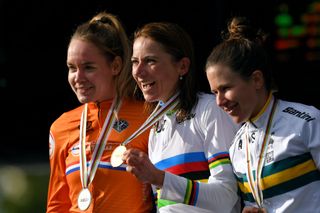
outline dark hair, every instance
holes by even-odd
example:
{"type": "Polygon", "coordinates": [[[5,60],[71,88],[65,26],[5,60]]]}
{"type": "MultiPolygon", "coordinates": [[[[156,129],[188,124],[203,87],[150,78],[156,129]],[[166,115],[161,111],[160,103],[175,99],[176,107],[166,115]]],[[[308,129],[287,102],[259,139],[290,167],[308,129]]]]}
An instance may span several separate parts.
{"type": "Polygon", "coordinates": [[[224,32],[222,35],[224,41],[215,47],[209,56],[207,60],[206,66],[206,70],[211,66],[215,64],[222,64],[230,67],[232,71],[238,73],[245,81],[249,78],[254,71],[259,70],[262,72],[265,80],[265,86],[268,92],[269,91],[276,89],[273,79],[271,70],[269,64],[267,52],[264,48],[264,43],[266,40],[267,36],[261,29],[255,28],[249,20],[245,17],[234,17],[228,24],[228,32],[224,32]]]}
{"type": "MultiPolygon", "coordinates": [[[[193,43],[188,33],[178,25],[173,23],[163,22],[153,22],[145,25],[134,33],[134,40],[140,37],[146,37],[151,39],[161,44],[161,45],[168,54],[170,54],[175,61],[178,61],[185,57],[190,58],[190,64],[188,72],[184,75],[182,80],[178,81],[180,82],[179,87],[180,91],[179,100],[179,105],[178,110],[176,115],[178,121],[183,121],[190,112],[197,101],[197,95],[198,87],[197,82],[195,79],[195,63],[194,54],[193,43]]],[[[146,103],[147,108],[150,110],[154,109],[155,105],[154,103],[146,103]]]]}
{"type": "Polygon", "coordinates": [[[121,71],[115,78],[116,91],[118,100],[116,100],[117,105],[122,97],[134,97],[134,89],[136,84],[132,76],[131,71],[131,64],[130,59],[132,52],[132,46],[129,40],[121,22],[116,16],[106,12],[101,12],[96,15],[90,20],[78,26],[70,39],[79,39],[90,42],[96,46],[105,56],[107,60],[112,61],[118,56],[122,59],[122,67],[121,71]]]}

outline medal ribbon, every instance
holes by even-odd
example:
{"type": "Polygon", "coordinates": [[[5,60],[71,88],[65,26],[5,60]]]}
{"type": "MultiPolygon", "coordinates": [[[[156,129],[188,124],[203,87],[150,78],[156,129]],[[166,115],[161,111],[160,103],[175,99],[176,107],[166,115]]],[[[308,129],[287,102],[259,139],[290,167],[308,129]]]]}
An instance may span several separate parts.
{"type": "Polygon", "coordinates": [[[139,128],[139,129],[135,131],[132,135],[123,142],[120,144],[124,146],[128,144],[132,140],[142,133],[151,126],[155,123],[165,114],[169,111],[175,108],[179,102],[178,100],[179,94],[180,93],[177,93],[173,96],[159,109],[161,100],[155,109],[147,119],[139,128]]]}
{"type": "Polygon", "coordinates": [[[80,176],[83,188],[87,188],[92,181],[95,175],[100,159],[102,155],[107,142],[108,137],[112,129],[114,122],[116,118],[116,113],[120,107],[121,102],[115,107],[115,101],[113,101],[103,125],[102,130],[100,134],[96,144],[90,162],[88,170],[87,168],[87,164],[85,144],[86,129],[87,117],[87,104],[86,102],[84,110],[82,114],[80,126],[80,176]]]}
{"type": "MultiPolygon", "coordinates": [[[[276,107],[277,103],[277,100],[274,100],[270,115],[269,116],[262,145],[261,148],[257,165],[257,168],[255,172],[256,182],[254,181],[253,174],[253,165],[251,165],[251,158],[249,146],[249,125],[247,122],[246,131],[246,149],[247,171],[248,182],[254,198],[260,209],[261,207],[262,209],[263,199],[263,194],[260,185],[260,181],[263,167],[266,153],[267,150],[269,133],[271,128],[272,121],[276,107]]],[[[271,98],[271,94],[270,97],[268,98],[271,98]]]]}
{"type": "Polygon", "coordinates": [[[85,145],[86,135],[87,117],[87,112],[88,106],[87,102],[84,106],[84,109],[81,116],[80,125],[80,144],[79,148],[80,156],[80,170],[81,178],[82,188],[86,188],[88,186],[87,181],[87,179],[83,179],[83,177],[87,177],[87,168],[86,161],[87,163],[86,156],[86,149],[85,145]]]}

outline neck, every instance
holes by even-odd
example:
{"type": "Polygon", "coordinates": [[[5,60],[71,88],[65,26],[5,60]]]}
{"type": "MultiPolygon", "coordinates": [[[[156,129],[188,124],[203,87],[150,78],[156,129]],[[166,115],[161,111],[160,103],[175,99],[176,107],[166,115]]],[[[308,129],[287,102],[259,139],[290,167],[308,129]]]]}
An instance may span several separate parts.
{"type": "Polygon", "coordinates": [[[270,101],[271,97],[272,97],[272,93],[267,91],[265,91],[261,94],[258,94],[258,97],[260,97],[254,110],[251,116],[250,115],[250,120],[254,119],[267,105],[267,102],[270,101]]]}

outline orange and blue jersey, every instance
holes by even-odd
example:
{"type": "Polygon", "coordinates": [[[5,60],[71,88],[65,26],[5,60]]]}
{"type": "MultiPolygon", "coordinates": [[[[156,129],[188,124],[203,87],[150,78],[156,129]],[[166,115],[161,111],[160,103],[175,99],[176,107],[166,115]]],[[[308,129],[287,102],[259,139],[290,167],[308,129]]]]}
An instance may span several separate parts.
{"type": "MultiPolygon", "coordinates": [[[[139,213],[146,212],[150,212],[152,206],[151,192],[147,193],[143,191],[144,186],[131,174],[127,172],[125,163],[115,168],[110,165],[110,157],[113,150],[124,141],[143,124],[147,117],[147,114],[143,113],[143,102],[124,100],[118,114],[118,118],[114,124],[105,147],[94,178],[92,182],[89,186],[93,199],[91,205],[85,212],[91,213],[114,212],[121,213],[134,212],[139,213]]],[[[47,213],[82,212],[78,207],[77,202],[78,196],[82,188],[80,177],[79,144],[79,127],[81,114],[83,110],[83,106],[65,113],[56,120],[52,125],[50,131],[50,178],[48,194],[47,213]]],[[[86,136],[86,152],[88,164],[89,165],[91,157],[105,119],[113,100],[97,104],[93,103],[88,103],[88,110],[86,136]]],[[[147,130],[129,143],[126,147],[135,147],[147,153],[148,145],[148,136],[149,130],[147,130]]]]}

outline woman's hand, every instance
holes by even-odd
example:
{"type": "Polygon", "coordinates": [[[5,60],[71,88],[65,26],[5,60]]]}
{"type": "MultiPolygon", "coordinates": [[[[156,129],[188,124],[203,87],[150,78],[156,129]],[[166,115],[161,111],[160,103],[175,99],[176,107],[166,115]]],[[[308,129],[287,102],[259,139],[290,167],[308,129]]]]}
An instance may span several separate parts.
{"type": "Polygon", "coordinates": [[[136,176],[141,182],[145,183],[149,183],[154,185],[158,187],[162,187],[164,179],[165,172],[156,168],[152,163],[149,158],[147,154],[137,149],[132,148],[126,151],[123,156],[123,160],[125,161],[128,166],[127,166],[126,170],[136,176]]]}
{"type": "Polygon", "coordinates": [[[251,206],[247,206],[243,209],[242,213],[267,213],[266,209],[264,208],[259,208],[251,206]]]}

